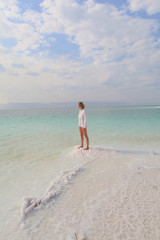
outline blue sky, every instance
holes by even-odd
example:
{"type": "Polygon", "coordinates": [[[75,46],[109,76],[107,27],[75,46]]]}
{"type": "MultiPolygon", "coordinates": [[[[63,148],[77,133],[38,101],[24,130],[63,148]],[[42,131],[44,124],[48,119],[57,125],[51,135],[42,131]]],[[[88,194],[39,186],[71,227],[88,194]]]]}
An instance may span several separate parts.
{"type": "Polygon", "coordinates": [[[124,102],[134,104],[160,104],[160,69],[159,65],[160,59],[160,0],[154,0],[60,0],[1,0],[0,7],[0,103],[17,102],[54,102],[77,101],[81,100],[86,101],[99,101],[124,102]]]}

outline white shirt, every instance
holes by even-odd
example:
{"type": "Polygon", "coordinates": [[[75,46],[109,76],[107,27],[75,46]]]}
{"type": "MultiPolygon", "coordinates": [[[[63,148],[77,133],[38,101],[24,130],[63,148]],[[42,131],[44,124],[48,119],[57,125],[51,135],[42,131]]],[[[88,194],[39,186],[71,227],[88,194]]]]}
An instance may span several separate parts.
{"type": "Polygon", "coordinates": [[[79,126],[85,128],[87,128],[87,123],[86,114],[84,109],[80,110],[79,111],[79,115],[78,116],[79,122],[79,126]]]}

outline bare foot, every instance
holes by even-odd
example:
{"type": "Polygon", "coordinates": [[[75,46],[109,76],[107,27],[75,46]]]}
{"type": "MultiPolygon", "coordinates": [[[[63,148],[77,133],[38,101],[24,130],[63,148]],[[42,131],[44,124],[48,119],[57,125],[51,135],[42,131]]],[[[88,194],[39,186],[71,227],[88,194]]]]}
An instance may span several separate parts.
{"type": "Polygon", "coordinates": [[[87,148],[84,148],[84,150],[89,150],[89,147],[85,147],[87,148]]]}
{"type": "Polygon", "coordinates": [[[78,147],[78,149],[83,148],[82,144],[81,146],[78,147]]]}
{"type": "MultiPolygon", "coordinates": [[[[78,237],[76,233],[75,234],[76,240],[78,240],[78,237]]],[[[79,240],[85,240],[85,238],[83,237],[79,240]]]]}

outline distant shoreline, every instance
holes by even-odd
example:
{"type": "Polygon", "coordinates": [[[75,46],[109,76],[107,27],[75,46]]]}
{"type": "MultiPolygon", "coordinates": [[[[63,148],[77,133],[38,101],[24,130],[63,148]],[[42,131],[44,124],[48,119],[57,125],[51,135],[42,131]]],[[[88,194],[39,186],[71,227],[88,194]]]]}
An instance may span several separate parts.
{"type": "MultiPolygon", "coordinates": [[[[61,102],[43,103],[29,103],[25,102],[27,103],[12,103],[0,104],[0,110],[7,109],[7,110],[12,109],[29,109],[46,108],[68,108],[75,107],[77,106],[77,102],[61,102]]],[[[99,102],[85,101],[87,107],[160,107],[160,104],[138,104],[119,102],[99,102]]]]}

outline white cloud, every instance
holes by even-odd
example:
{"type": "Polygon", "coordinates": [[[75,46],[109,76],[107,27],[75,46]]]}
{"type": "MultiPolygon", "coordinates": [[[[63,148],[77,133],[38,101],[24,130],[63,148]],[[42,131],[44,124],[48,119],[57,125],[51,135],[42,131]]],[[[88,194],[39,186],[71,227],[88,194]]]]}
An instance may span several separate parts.
{"type": "Polygon", "coordinates": [[[18,18],[19,16],[20,10],[18,6],[18,0],[1,0],[0,3],[0,10],[6,17],[11,18],[18,18]]]}
{"type": "Polygon", "coordinates": [[[120,11],[114,7],[110,5],[106,5],[95,3],[92,1],[87,2],[83,5],[79,5],[79,4],[72,0],[53,0],[55,1],[48,0],[44,0],[42,6],[44,7],[42,15],[43,23],[40,27],[40,33],[49,33],[48,34],[56,32],[63,33],[67,34],[80,48],[80,52],[82,57],[91,57],[97,60],[98,59],[105,61],[111,61],[115,58],[127,53],[126,52],[124,46],[126,46],[134,43],[140,39],[147,39],[151,37],[151,32],[156,30],[158,24],[153,20],[149,20],[137,18],[133,18],[120,11]]]}
{"type": "Polygon", "coordinates": [[[129,4],[129,6],[130,10],[134,12],[135,11],[144,10],[150,15],[160,12],[160,1],[158,0],[128,0],[129,4]]]}
{"type": "MultiPolygon", "coordinates": [[[[11,21],[5,11],[11,11],[11,9],[0,12],[1,16],[0,29],[3,38],[9,38],[14,37],[18,43],[10,51],[0,45],[0,61],[3,65],[6,71],[1,72],[1,86],[0,90],[7,95],[3,97],[9,101],[38,101],[73,100],[73,96],[78,99],[82,93],[86,96],[86,100],[90,100],[96,96],[96,100],[125,100],[130,99],[130,92],[133,100],[134,98],[133,89],[138,88],[142,91],[149,86],[156,84],[160,72],[158,64],[160,61],[160,41],[153,36],[153,32],[157,32],[158,22],[153,19],[143,19],[137,16],[133,18],[126,13],[109,4],[99,4],[91,0],[86,2],[82,5],[78,4],[75,0],[44,0],[42,4],[42,12],[28,10],[20,14],[20,10],[15,8],[13,16],[20,20],[16,21],[11,21]],[[69,41],[78,45],[81,57],[78,62],[68,56],[60,56],[54,59],[48,57],[50,42],[47,42],[47,39],[55,41],[57,40],[49,35],[53,33],[61,33],[66,35],[69,41]],[[43,50],[41,48],[38,54],[27,54],[32,53],[32,49],[36,49],[41,45],[47,47],[43,50]],[[19,90],[24,88],[23,95],[19,90]],[[15,66],[24,65],[24,68],[15,66]],[[36,88],[36,94],[33,93],[36,88]]],[[[18,6],[15,0],[15,6],[18,6]]],[[[136,89],[135,93],[139,93],[136,89]]]]}
{"type": "Polygon", "coordinates": [[[43,41],[43,36],[30,24],[25,22],[25,19],[21,13],[21,12],[18,6],[18,1],[16,0],[10,1],[12,0],[1,0],[0,5],[0,17],[1,21],[0,22],[0,28],[1,38],[6,39],[6,38],[10,38],[15,39],[17,43],[15,47],[16,52],[17,51],[24,51],[27,49],[34,49],[40,46],[40,45],[43,41]]]}

